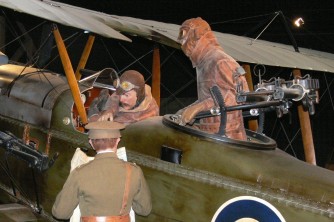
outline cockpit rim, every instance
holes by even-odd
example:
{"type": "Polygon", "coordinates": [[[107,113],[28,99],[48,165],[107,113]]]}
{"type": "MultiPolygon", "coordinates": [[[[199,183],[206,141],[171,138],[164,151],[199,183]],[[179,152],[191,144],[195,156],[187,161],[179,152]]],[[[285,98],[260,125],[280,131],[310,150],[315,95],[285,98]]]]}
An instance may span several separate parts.
{"type": "Polygon", "coordinates": [[[269,137],[263,134],[259,133],[246,129],[247,141],[238,140],[229,138],[225,136],[222,136],[218,134],[213,134],[209,133],[193,128],[189,126],[182,126],[173,121],[172,118],[173,114],[167,114],[163,116],[162,122],[165,126],[181,131],[185,133],[203,138],[206,138],[225,143],[238,147],[248,149],[266,151],[275,150],[277,147],[276,141],[269,137]]]}

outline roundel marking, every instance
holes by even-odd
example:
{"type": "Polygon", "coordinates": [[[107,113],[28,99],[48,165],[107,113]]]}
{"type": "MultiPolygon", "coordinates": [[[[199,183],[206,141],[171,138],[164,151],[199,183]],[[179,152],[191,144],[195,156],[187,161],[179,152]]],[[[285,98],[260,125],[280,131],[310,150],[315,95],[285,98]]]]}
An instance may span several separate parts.
{"type": "Polygon", "coordinates": [[[272,205],[268,202],[262,199],[256,197],[250,196],[242,196],[234,198],[229,200],[222,205],[218,209],[213,217],[211,222],[257,222],[255,221],[264,222],[285,222],[285,220],[279,211],[272,205]]]}

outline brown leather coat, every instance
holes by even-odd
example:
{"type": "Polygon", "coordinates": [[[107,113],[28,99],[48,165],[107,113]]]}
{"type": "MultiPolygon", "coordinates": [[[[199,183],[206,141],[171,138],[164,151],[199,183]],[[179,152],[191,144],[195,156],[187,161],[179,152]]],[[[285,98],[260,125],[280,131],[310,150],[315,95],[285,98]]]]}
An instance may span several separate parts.
{"type": "Polygon", "coordinates": [[[153,116],[158,116],[159,114],[159,108],[156,102],[151,93],[151,89],[149,85],[145,85],[145,97],[144,99],[138,106],[131,110],[126,110],[122,108],[119,104],[119,102],[120,96],[115,93],[110,96],[105,105],[102,113],[100,113],[89,118],[89,121],[96,121],[104,112],[109,111],[107,112],[112,112],[113,116],[113,121],[122,123],[127,124],[133,123],[153,116]]]}
{"type": "MultiPolygon", "coordinates": [[[[236,88],[237,84],[242,85],[244,91],[248,91],[247,83],[244,76],[238,75],[237,68],[241,66],[231,57],[223,51],[212,31],[208,31],[198,40],[193,40],[194,44],[188,46],[188,48],[183,48],[183,51],[186,51],[194,67],[196,67],[197,77],[197,83],[198,99],[196,102],[185,108],[185,111],[193,106],[196,106],[196,112],[208,110],[217,105],[215,105],[210,92],[210,88],[215,85],[218,86],[224,99],[226,106],[232,106],[237,105],[236,100],[236,88]]],[[[230,138],[246,140],[246,136],[244,128],[242,113],[241,111],[227,112],[226,135],[230,138]]],[[[201,119],[199,124],[196,125],[199,129],[214,133],[218,132],[220,124],[220,117],[210,117],[201,119]]]]}

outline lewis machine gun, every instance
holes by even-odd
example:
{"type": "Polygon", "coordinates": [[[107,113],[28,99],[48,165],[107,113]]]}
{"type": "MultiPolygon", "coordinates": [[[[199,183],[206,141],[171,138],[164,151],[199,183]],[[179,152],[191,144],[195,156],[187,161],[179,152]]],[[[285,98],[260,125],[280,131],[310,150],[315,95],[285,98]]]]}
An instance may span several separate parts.
{"type": "Polygon", "coordinates": [[[309,74],[301,78],[295,78],[292,80],[285,80],[281,78],[272,78],[268,81],[259,79],[259,83],[254,86],[255,91],[246,92],[239,88],[237,90],[236,100],[240,105],[226,107],[224,101],[224,100],[217,86],[213,86],[210,90],[215,102],[217,106],[208,111],[201,112],[194,118],[197,119],[220,115],[221,117],[221,125],[218,134],[225,136],[226,120],[226,113],[231,111],[242,110],[244,117],[254,117],[258,116],[259,120],[259,127],[257,131],[262,134],[264,122],[264,113],[271,111],[276,111],[277,115],[279,118],[288,113],[293,101],[302,103],[304,110],[308,111],[311,116],[315,113],[315,109],[314,105],[319,101],[318,91],[319,87],[319,83],[318,79],[312,79],[309,74]]]}

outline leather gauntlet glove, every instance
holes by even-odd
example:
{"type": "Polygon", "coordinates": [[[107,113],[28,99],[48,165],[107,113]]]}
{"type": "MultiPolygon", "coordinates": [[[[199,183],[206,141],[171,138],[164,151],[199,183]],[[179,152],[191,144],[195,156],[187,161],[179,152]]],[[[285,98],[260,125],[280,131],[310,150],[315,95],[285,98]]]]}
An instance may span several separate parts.
{"type": "Polygon", "coordinates": [[[191,105],[184,109],[183,113],[181,115],[181,119],[179,125],[185,125],[191,121],[198,113],[205,110],[206,108],[206,104],[202,102],[201,102],[191,105]]]}

